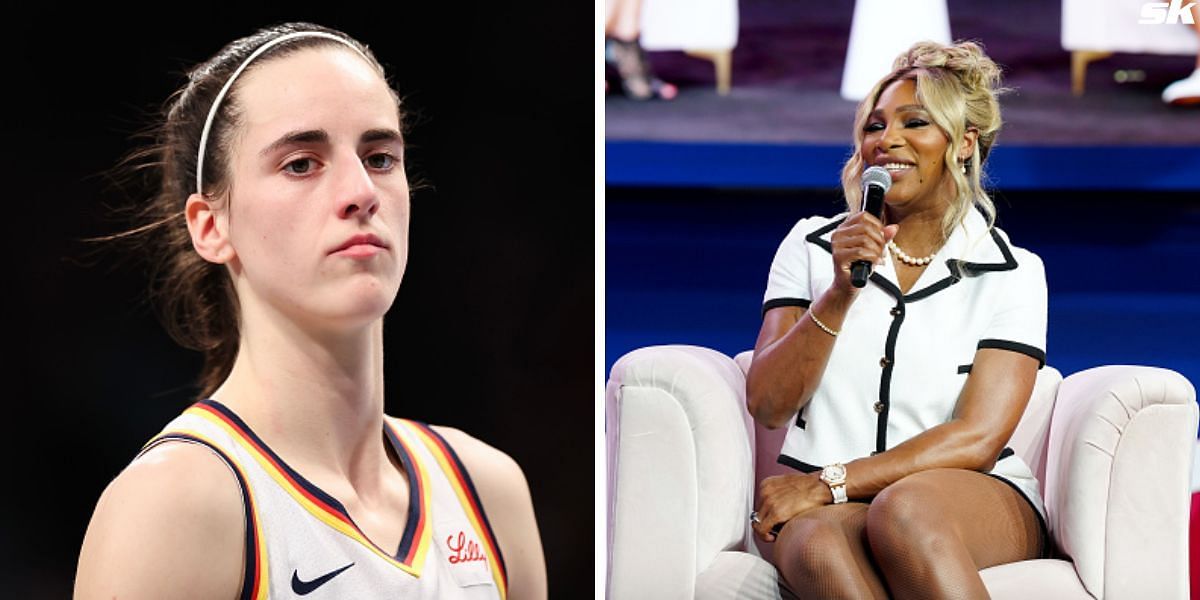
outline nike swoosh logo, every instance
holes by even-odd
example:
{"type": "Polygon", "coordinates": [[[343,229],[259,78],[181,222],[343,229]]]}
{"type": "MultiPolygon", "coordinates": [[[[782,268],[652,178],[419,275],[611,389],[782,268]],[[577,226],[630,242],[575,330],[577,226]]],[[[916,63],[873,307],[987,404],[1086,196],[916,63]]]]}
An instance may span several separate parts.
{"type": "Polygon", "coordinates": [[[343,567],[328,573],[310,581],[304,581],[300,579],[296,570],[294,570],[291,585],[293,592],[299,595],[306,595],[323,585],[344,571],[355,565],[355,563],[351,563],[343,567]]]}

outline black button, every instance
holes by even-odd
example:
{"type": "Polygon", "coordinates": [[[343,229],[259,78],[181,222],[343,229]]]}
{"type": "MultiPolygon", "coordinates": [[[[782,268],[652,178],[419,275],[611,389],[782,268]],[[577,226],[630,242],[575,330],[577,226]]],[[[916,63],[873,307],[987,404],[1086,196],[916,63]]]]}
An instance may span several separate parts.
{"type": "Polygon", "coordinates": [[[884,406],[885,405],[881,402],[876,402],[874,405],[874,409],[876,413],[882,413],[884,406]]]}
{"type": "Polygon", "coordinates": [[[893,317],[898,316],[902,313],[900,306],[896,306],[891,309],[890,313],[893,317]]]}
{"type": "Polygon", "coordinates": [[[879,360],[880,367],[886,368],[888,366],[893,362],[886,357],[884,357],[879,360]]]}

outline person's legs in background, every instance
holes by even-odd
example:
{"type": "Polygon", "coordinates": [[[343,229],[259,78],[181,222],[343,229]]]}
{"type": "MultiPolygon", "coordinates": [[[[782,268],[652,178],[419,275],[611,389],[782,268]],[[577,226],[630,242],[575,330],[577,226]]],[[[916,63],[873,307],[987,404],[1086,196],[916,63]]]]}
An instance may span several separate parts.
{"type": "Polygon", "coordinates": [[[621,84],[627,97],[637,100],[648,100],[654,98],[669,100],[677,96],[677,89],[674,85],[658,80],[646,59],[645,54],[638,41],[640,30],[641,0],[606,0],[605,30],[606,40],[605,49],[606,61],[615,67],[621,79],[621,84]]]}
{"type": "MultiPolygon", "coordinates": [[[[1200,53],[1198,51],[1195,70],[1189,77],[1175,82],[1165,88],[1162,95],[1164,102],[1175,105],[1195,105],[1200,104],[1200,53]]],[[[1193,27],[1198,39],[1200,39],[1200,3],[1190,7],[1193,17],[1193,27]]]]}

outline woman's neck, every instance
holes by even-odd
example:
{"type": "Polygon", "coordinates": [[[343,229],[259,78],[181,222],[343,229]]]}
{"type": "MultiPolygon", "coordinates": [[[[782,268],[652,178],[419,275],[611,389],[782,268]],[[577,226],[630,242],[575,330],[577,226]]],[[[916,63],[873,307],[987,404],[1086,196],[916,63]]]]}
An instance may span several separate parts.
{"type": "Polygon", "coordinates": [[[272,448],[288,461],[338,477],[345,477],[353,486],[368,494],[390,466],[383,438],[383,351],[381,318],[352,332],[316,333],[301,327],[285,316],[251,301],[242,304],[242,327],[238,354],[230,375],[212,397],[238,413],[272,448]]]}
{"type": "Polygon", "coordinates": [[[920,257],[935,253],[944,244],[945,240],[942,224],[947,205],[936,206],[912,207],[885,207],[885,225],[898,224],[899,228],[893,241],[909,255],[920,257]]]}

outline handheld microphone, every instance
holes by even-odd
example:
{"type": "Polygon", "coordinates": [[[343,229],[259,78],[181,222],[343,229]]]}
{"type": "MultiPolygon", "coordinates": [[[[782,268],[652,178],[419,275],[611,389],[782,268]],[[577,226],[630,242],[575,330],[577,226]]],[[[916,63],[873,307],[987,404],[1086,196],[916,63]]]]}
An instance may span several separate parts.
{"type": "MultiPolygon", "coordinates": [[[[865,171],[862,178],[863,196],[862,209],[881,219],[883,214],[884,197],[892,184],[891,176],[885,168],[878,166],[872,166],[865,171]]],[[[872,268],[871,262],[863,260],[859,260],[852,263],[851,280],[852,285],[857,288],[864,288],[872,268]]]]}

